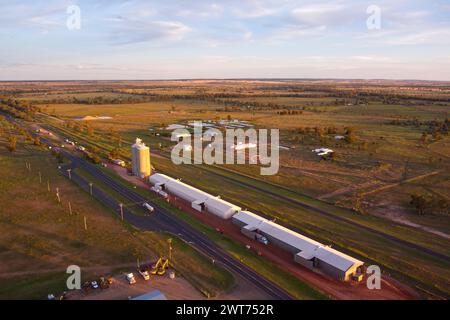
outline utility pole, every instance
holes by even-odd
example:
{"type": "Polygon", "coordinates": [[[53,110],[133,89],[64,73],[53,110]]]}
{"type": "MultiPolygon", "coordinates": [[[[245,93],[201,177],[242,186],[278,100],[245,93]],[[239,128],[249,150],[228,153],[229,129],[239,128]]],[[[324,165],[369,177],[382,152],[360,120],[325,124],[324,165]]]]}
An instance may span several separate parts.
{"type": "Polygon", "coordinates": [[[169,245],[169,261],[172,261],[172,244],[171,246],[172,242],[172,238],[169,238],[167,241],[169,245]]]}
{"type": "Polygon", "coordinates": [[[67,169],[68,174],[70,181],[71,179],[71,169],[67,169]]]}
{"type": "Polygon", "coordinates": [[[48,179],[47,181],[47,189],[49,193],[50,191],[50,184],[48,179]]]}
{"type": "Polygon", "coordinates": [[[58,201],[58,203],[61,203],[59,191],[59,188],[56,188],[56,194],[58,201]]]}
{"type": "Polygon", "coordinates": [[[85,215],[84,218],[84,229],[87,230],[87,220],[85,215]]]}
{"type": "Polygon", "coordinates": [[[70,201],[68,202],[69,210],[69,214],[72,215],[72,209],[70,201]]]}
{"type": "Polygon", "coordinates": [[[39,174],[39,182],[42,183],[42,176],[40,170],[38,174],[39,174]]]}
{"type": "Polygon", "coordinates": [[[124,220],[123,211],[123,204],[121,203],[119,203],[120,210],[122,222],[124,220]]]}
{"type": "Polygon", "coordinates": [[[91,181],[89,184],[90,190],[90,194],[92,197],[93,193],[93,189],[92,191],[93,184],[91,181]]]}

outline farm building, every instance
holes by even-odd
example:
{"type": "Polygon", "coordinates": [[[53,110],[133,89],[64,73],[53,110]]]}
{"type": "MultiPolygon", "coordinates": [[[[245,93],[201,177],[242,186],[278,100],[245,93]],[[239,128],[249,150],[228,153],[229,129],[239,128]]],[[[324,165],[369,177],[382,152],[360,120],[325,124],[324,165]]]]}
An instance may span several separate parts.
{"type": "Polygon", "coordinates": [[[324,273],[341,280],[348,281],[353,277],[362,273],[363,262],[358,260],[284,227],[248,211],[241,211],[240,207],[209,194],[163,174],[153,174],[148,180],[154,185],[153,190],[157,192],[166,191],[172,195],[191,203],[192,208],[201,212],[208,212],[217,216],[223,219],[232,219],[232,222],[240,228],[242,233],[253,240],[259,236],[263,236],[271,243],[275,246],[292,253],[294,261],[312,270],[320,270],[324,273]]]}
{"type": "Polygon", "coordinates": [[[198,211],[206,211],[223,219],[229,219],[237,212],[242,209],[241,208],[221,199],[220,198],[209,194],[182,182],[162,174],[153,174],[149,179],[150,183],[161,190],[165,191],[190,203],[192,207],[198,211]]]}
{"type": "Polygon", "coordinates": [[[248,211],[240,211],[233,216],[232,222],[240,227],[243,234],[253,239],[256,233],[264,236],[274,245],[292,253],[294,257],[294,261],[310,269],[318,269],[327,274],[335,278],[345,281],[350,280],[352,276],[361,273],[361,269],[363,262],[349,256],[304,236],[248,211]]]}

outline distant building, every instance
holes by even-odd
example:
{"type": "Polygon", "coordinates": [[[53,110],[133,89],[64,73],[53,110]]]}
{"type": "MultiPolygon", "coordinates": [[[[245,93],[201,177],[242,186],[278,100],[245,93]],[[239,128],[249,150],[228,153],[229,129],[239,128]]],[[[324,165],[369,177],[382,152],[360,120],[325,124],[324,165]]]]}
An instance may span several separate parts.
{"type": "Polygon", "coordinates": [[[144,144],[140,138],[136,138],[136,142],[132,146],[132,173],[137,176],[144,178],[150,176],[151,172],[150,157],[150,148],[144,144]]]}
{"type": "Polygon", "coordinates": [[[322,156],[327,155],[334,152],[332,149],[326,148],[318,148],[320,149],[315,149],[311,151],[315,153],[319,156],[322,156]]]}

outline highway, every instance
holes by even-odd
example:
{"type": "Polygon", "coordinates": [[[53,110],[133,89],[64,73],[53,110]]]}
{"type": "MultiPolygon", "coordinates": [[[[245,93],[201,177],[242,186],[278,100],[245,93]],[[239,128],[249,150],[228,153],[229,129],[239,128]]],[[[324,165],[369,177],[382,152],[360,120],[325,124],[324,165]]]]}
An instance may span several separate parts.
{"type": "MultiPolygon", "coordinates": [[[[98,167],[72,155],[69,152],[59,149],[64,156],[71,161],[70,165],[61,167],[62,174],[68,177],[67,169],[81,168],[125,198],[134,203],[142,203],[147,202],[155,208],[155,212],[148,216],[142,216],[131,213],[128,209],[124,207],[124,219],[137,228],[144,230],[162,231],[174,234],[192,246],[229,270],[235,273],[246,279],[260,289],[270,295],[273,299],[286,300],[294,299],[284,290],[262,276],[252,269],[230,255],[207,237],[173,214],[137,193],[125,187],[108,176],[103,173],[98,167]]],[[[98,188],[93,186],[92,191],[94,197],[119,214],[118,202],[113,199],[98,188]]],[[[89,192],[89,183],[74,172],[71,171],[71,179],[78,184],[84,189],[89,192]]],[[[44,142],[50,144],[49,140],[44,142]]]]}

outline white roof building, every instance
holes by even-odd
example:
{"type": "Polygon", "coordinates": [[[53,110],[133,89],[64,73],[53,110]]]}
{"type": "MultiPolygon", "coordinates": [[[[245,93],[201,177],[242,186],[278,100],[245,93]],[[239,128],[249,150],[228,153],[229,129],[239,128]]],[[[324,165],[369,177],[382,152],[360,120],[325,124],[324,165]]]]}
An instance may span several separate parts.
{"type": "Polygon", "coordinates": [[[154,185],[182,199],[191,203],[192,207],[198,210],[202,208],[206,209],[209,213],[216,215],[223,219],[229,219],[237,212],[242,209],[241,208],[231,203],[214,196],[180,181],[165,175],[157,173],[150,176],[149,181],[154,185]]]}
{"type": "Polygon", "coordinates": [[[277,245],[285,247],[289,251],[293,252],[295,256],[294,260],[298,262],[299,258],[306,260],[311,260],[316,259],[338,270],[339,275],[342,279],[347,280],[349,274],[356,272],[356,268],[362,266],[363,262],[336,250],[322,244],[316,241],[291,230],[248,211],[240,211],[233,216],[233,221],[249,231],[258,231],[267,237],[277,245]]]}
{"type": "Polygon", "coordinates": [[[319,149],[315,149],[311,151],[315,153],[319,156],[321,156],[329,154],[335,152],[331,149],[327,148],[317,148],[319,149]]]}

